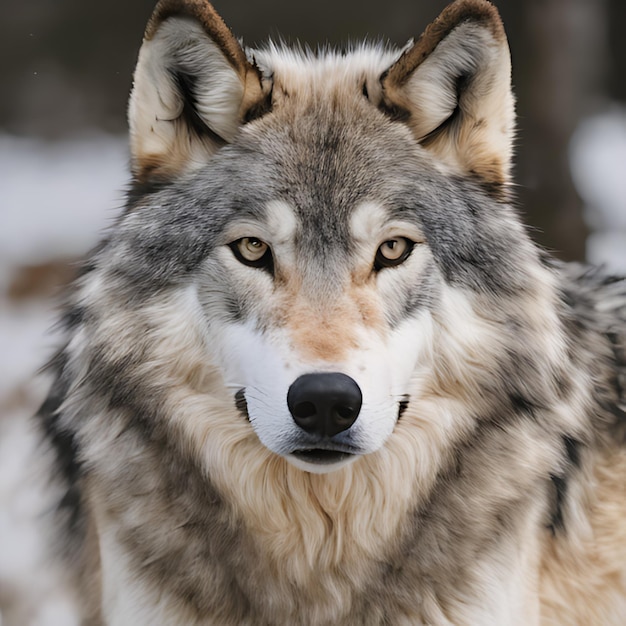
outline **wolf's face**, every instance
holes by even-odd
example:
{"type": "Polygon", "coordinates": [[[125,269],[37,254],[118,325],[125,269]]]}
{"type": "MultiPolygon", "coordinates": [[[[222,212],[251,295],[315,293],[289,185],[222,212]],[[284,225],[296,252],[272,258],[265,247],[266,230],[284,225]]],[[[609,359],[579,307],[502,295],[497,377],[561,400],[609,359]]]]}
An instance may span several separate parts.
{"type": "Polygon", "coordinates": [[[120,224],[118,239],[136,254],[135,273],[143,266],[154,285],[187,285],[199,307],[207,361],[218,371],[241,414],[266,447],[308,471],[327,471],[382,448],[407,406],[422,394],[437,367],[437,327],[451,322],[454,288],[478,292],[512,288],[522,279],[510,275],[506,259],[522,234],[501,200],[506,195],[513,119],[508,52],[498,15],[487,2],[458,2],[450,7],[416,44],[398,52],[368,46],[343,54],[312,55],[274,48],[244,52],[208,3],[160,2],[149,25],[138,63],[130,109],[132,160],[138,198],[120,224]]]}
{"type": "MultiPolygon", "coordinates": [[[[348,104],[335,110],[323,104],[297,113],[297,125],[276,117],[259,120],[228,147],[228,175],[222,160],[196,175],[196,181],[215,178],[227,181],[212,200],[224,215],[218,239],[197,280],[198,295],[206,320],[216,363],[262,442],[273,451],[309,468],[326,468],[378,449],[393,429],[408,399],[409,383],[432,338],[428,301],[437,297],[437,274],[430,249],[413,204],[427,201],[426,196],[414,197],[416,181],[408,175],[421,161],[408,131],[391,123],[358,92],[348,104]]],[[[423,162],[422,172],[433,169],[423,162]]]]}

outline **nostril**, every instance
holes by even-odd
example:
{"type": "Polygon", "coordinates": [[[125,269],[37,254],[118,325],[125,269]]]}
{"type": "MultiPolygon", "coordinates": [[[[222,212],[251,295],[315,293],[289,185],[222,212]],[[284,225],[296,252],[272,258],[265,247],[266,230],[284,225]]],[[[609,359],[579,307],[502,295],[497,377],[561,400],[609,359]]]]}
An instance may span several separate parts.
{"type": "Polygon", "coordinates": [[[312,402],[304,401],[306,402],[301,402],[294,405],[291,411],[294,417],[302,418],[306,418],[311,417],[315,415],[317,411],[315,406],[312,402]]]}
{"type": "Polygon", "coordinates": [[[358,413],[358,409],[356,409],[350,406],[336,406],[334,410],[337,415],[342,419],[346,420],[351,419],[358,413]]]}

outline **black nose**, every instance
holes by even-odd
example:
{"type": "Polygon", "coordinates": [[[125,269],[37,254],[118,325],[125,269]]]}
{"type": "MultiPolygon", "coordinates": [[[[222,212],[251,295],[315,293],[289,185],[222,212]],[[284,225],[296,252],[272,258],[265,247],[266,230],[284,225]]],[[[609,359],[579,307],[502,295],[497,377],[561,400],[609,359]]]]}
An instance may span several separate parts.
{"type": "Polygon", "coordinates": [[[331,437],[349,428],[357,419],[362,403],[362,393],[357,383],[350,377],[341,373],[316,373],[301,376],[290,386],[287,397],[287,404],[295,422],[305,431],[327,437],[331,437]]]}

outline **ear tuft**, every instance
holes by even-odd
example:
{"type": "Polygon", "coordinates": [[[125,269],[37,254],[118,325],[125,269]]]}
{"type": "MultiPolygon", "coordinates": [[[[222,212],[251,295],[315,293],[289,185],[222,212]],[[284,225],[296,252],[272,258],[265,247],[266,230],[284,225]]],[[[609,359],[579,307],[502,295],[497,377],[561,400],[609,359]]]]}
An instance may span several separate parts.
{"type": "Polygon", "coordinates": [[[496,7],[484,0],[457,0],[447,8],[381,77],[383,92],[383,108],[395,119],[405,119],[418,141],[445,163],[468,175],[476,176],[491,188],[502,190],[509,180],[514,124],[514,103],[510,79],[510,58],[505,32],[496,7]]]}
{"type": "Polygon", "coordinates": [[[242,124],[249,118],[249,110],[257,110],[266,99],[267,88],[257,67],[249,62],[243,49],[210,4],[204,0],[160,0],[148,23],[139,56],[129,106],[132,168],[136,181],[166,180],[181,172],[199,167],[219,148],[233,139],[242,124]]]}

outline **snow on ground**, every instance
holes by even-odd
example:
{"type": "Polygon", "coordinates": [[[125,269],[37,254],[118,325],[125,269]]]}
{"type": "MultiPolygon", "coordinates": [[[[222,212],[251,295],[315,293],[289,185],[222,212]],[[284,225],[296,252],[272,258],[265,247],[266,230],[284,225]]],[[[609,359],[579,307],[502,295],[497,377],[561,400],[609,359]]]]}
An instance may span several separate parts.
{"type": "Polygon", "coordinates": [[[65,595],[61,574],[44,555],[45,540],[41,525],[35,523],[51,506],[50,495],[43,482],[45,474],[32,464],[40,455],[29,417],[33,414],[45,393],[45,380],[33,376],[51,354],[55,345],[55,336],[49,332],[55,317],[55,302],[48,294],[26,289],[9,297],[20,267],[43,265],[56,259],[69,260],[78,258],[97,242],[99,234],[116,214],[127,178],[127,151],[125,139],[97,136],[59,143],[0,136],[0,626],[72,626],[77,623],[70,598],[65,595]]]}
{"type": "Polygon", "coordinates": [[[49,548],[45,533],[44,514],[53,508],[53,493],[45,486],[45,472],[37,470],[36,461],[41,455],[37,448],[37,440],[33,433],[27,409],[31,404],[27,400],[0,415],[0,626],[79,626],[72,599],[63,583],[63,573],[46,555],[49,548]]]}
{"type": "Polygon", "coordinates": [[[19,139],[5,136],[0,139],[0,258],[30,263],[60,256],[66,257],[75,254],[81,254],[98,239],[98,232],[104,228],[122,204],[122,191],[127,179],[128,152],[125,139],[96,135],[61,143],[49,143],[34,139],[19,139]]]}
{"type": "MultiPolygon", "coordinates": [[[[124,139],[105,136],[98,136],[55,144],[33,139],[21,139],[0,135],[0,294],[6,294],[18,268],[54,260],[79,258],[98,241],[100,233],[113,219],[122,203],[122,191],[126,182],[127,147],[124,139]]],[[[5,298],[0,299],[0,338],[2,349],[0,356],[0,393],[21,378],[28,376],[40,366],[44,355],[49,353],[50,342],[44,339],[52,319],[53,303],[27,301],[17,304],[5,298]]]]}
{"type": "MultiPolygon", "coordinates": [[[[122,202],[122,193],[127,177],[127,149],[125,139],[105,136],[96,136],[57,143],[0,136],[0,626],[71,626],[76,623],[69,598],[64,595],[59,572],[41,558],[45,540],[33,520],[50,505],[50,498],[41,486],[42,472],[32,465],[36,443],[28,418],[35,411],[45,392],[45,382],[32,376],[51,353],[56,339],[49,332],[54,316],[54,302],[48,295],[23,288],[20,297],[8,298],[17,269],[52,261],[78,258],[97,242],[100,233],[114,217],[122,202]]],[[[593,262],[606,263],[611,269],[626,272],[626,111],[617,108],[605,115],[590,119],[581,126],[572,143],[571,162],[577,186],[588,207],[587,218],[595,232],[589,239],[589,257],[593,262]]]]}

